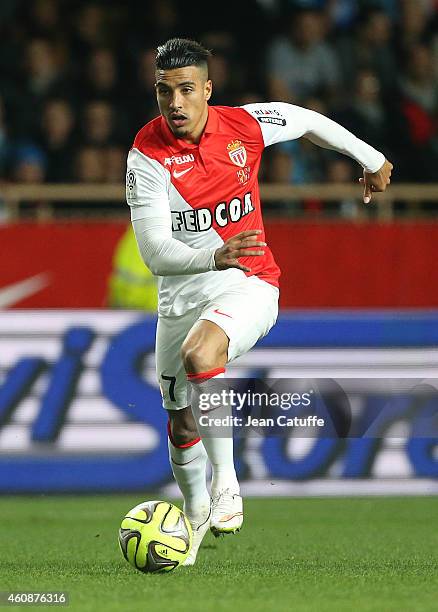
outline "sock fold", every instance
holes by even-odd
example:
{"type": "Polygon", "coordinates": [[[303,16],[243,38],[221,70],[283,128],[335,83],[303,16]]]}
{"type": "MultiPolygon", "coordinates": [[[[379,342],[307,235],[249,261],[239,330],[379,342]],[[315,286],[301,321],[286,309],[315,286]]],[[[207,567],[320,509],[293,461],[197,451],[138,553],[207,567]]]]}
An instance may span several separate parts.
{"type": "Polygon", "coordinates": [[[202,382],[208,380],[212,378],[217,378],[221,376],[218,376],[225,373],[225,368],[217,368],[206,371],[201,373],[191,374],[187,374],[187,379],[189,382],[196,383],[202,382]]]}

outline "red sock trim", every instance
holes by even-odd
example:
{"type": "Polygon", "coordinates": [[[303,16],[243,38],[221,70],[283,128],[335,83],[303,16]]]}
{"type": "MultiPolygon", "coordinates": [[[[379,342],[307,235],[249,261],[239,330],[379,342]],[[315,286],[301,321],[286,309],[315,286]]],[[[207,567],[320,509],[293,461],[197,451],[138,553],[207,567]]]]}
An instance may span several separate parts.
{"type": "Polygon", "coordinates": [[[211,370],[195,374],[187,374],[187,378],[189,382],[193,382],[195,383],[204,381],[214,377],[220,374],[225,372],[225,368],[221,367],[219,368],[211,369],[211,370]]]}
{"type": "Polygon", "coordinates": [[[187,443],[180,445],[176,444],[172,437],[171,430],[170,421],[168,421],[167,426],[167,430],[168,436],[170,441],[174,447],[183,449],[186,448],[193,446],[198,443],[201,439],[200,437],[195,438],[195,439],[187,443]]]}

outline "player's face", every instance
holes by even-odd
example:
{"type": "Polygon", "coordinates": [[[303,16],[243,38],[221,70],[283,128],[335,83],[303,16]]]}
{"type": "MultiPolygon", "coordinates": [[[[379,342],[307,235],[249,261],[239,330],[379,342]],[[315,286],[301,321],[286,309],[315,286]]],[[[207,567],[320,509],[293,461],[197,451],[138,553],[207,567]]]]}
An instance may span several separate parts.
{"type": "Polygon", "coordinates": [[[190,142],[198,142],[206,123],[208,116],[208,103],[212,90],[212,82],[208,80],[206,70],[201,67],[193,66],[168,70],[157,70],[155,87],[160,112],[167,122],[175,137],[184,139],[190,142]]]}

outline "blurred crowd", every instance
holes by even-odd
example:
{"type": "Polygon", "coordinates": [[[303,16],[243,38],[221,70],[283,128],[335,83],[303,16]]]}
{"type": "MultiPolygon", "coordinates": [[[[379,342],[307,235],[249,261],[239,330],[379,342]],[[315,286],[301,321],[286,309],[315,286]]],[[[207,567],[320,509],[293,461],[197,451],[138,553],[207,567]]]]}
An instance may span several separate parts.
{"type": "MultiPolygon", "coordinates": [[[[209,71],[214,85],[213,104],[238,105],[255,101],[282,100],[309,107],[329,116],[386,154],[396,164],[395,180],[435,182],[438,165],[438,0],[240,0],[233,2],[205,3],[171,0],[76,1],[72,0],[2,0],[0,4],[0,177],[1,181],[117,183],[124,180],[126,154],[138,129],[158,113],[153,89],[155,47],[172,36],[193,37],[214,51],[209,71]]],[[[265,159],[262,180],[297,183],[356,180],[358,169],[349,160],[300,140],[272,147],[265,159]]]]}

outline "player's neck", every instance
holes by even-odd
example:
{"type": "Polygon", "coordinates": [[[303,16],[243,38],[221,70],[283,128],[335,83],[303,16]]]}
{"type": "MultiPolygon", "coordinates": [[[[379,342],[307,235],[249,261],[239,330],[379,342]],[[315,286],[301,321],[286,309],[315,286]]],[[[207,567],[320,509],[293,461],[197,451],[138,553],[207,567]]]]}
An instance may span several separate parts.
{"type": "Polygon", "coordinates": [[[199,144],[206,125],[208,120],[208,104],[206,107],[198,122],[195,126],[191,133],[186,135],[183,140],[191,144],[199,144]]]}

